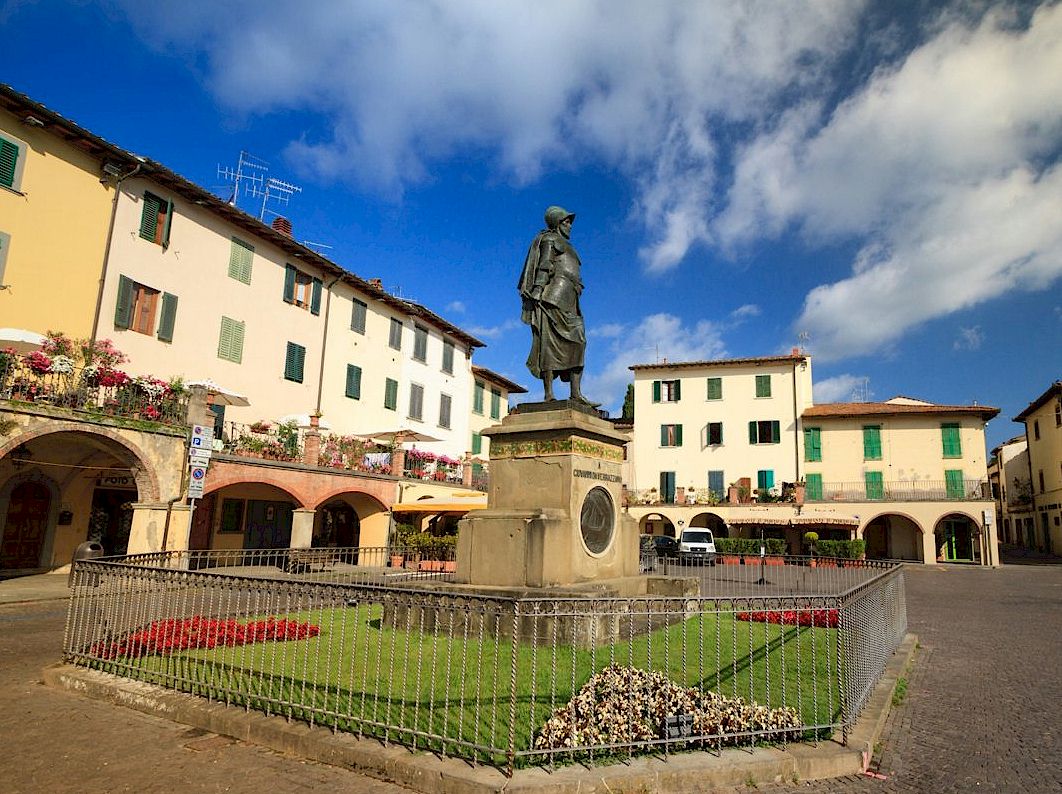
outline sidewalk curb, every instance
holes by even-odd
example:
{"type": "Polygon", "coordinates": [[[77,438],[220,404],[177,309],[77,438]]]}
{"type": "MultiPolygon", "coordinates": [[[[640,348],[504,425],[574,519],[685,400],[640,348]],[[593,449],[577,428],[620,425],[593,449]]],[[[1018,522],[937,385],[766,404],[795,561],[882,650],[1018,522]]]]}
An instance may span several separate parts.
{"type": "Polygon", "coordinates": [[[57,664],[42,670],[45,684],[311,760],[346,768],[430,794],[541,792],[552,794],[615,794],[665,790],[702,791],[718,787],[827,778],[864,773],[883,728],[896,684],[912,662],[917,642],[914,634],[908,634],[888,663],[862,715],[850,733],[848,747],[829,740],[816,746],[792,744],[785,748],[726,749],[719,755],[707,752],[676,753],[665,759],[654,756],[635,757],[629,763],[587,768],[580,765],[559,768],[551,773],[539,768],[519,770],[509,779],[496,769],[392,745],[245,710],[158,687],[67,664],[57,664]]]}

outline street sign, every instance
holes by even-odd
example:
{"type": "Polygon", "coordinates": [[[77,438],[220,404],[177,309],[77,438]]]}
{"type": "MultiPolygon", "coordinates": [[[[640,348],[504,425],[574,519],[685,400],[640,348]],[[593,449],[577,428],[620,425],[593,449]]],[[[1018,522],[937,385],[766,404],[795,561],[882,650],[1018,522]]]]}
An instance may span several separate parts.
{"type": "Polygon", "coordinates": [[[214,437],[213,427],[200,425],[193,425],[192,432],[192,438],[200,437],[204,437],[212,440],[214,437]]]}
{"type": "Polygon", "coordinates": [[[191,468],[188,488],[188,498],[197,499],[202,497],[204,492],[204,486],[207,469],[203,466],[194,466],[191,468]]]}
{"type": "Polygon", "coordinates": [[[205,468],[209,465],[210,457],[206,455],[191,455],[189,461],[190,467],[201,467],[205,468]]]}
{"type": "Polygon", "coordinates": [[[193,446],[189,448],[189,458],[198,457],[204,457],[208,459],[212,456],[212,448],[208,446],[206,447],[197,447],[193,446]]]}

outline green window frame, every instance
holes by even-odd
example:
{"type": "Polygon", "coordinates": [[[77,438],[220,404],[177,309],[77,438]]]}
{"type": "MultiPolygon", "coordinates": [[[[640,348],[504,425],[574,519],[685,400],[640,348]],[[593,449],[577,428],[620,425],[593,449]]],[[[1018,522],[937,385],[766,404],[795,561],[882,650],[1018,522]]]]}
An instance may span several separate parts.
{"type": "Polygon", "coordinates": [[[821,473],[807,473],[805,479],[805,500],[820,501],[823,499],[823,483],[821,473]]]}
{"type": "Polygon", "coordinates": [[[356,400],[360,400],[361,392],[361,384],[362,370],[358,365],[348,364],[346,370],[345,396],[356,400]]]}
{"type": "Polygon", "coordinates": [[[862,429],[863,435],[864,460],[882,460],[881,425],[864,425],[862,429]]]}
{"type": "Polygon", "coordinates": [[[660,447],[682,447],[682,424],[662,424],[660,427],[660,447]]]}
{"type": "Polygon", "coordinates": [[[439,419],[439,427],[446,429],[450,429],[451,425],[452,397],[447,394],[440,394],[439,419]]]}
{"type": "Polygon", "coordinates": [[[775,444],[780,443],[780,420],[751,420],[748,425],[750,444],[775,444]]]}
{"type": "Polygon", "coordinates": [[[24,154],[25,144],[0,134],[0,185],[19,192],[21,180],[20,160],[24,154]]]}
{"type": "Polygon", "coordinates": [[[415,323],[414,328],[414,340],[412,358],[418,362],[425,363],[427,355],[428,335],[428,328],[415,323]]]}
{"type": "Polygon", "coordinates": [[[397,410],[398,394],[398,382],[391,378],[386,378],[385,382],[384,405],[385,409],[392,410],[397,410]]]}
{"type": "Polygon", "coordinates": [[[391,318],[389,332],[389,347],[396,350],[401,350],[403,322],[395,318],[391,318]]]}
{"type": "Polygon", "coordinates": [[[367,304],[355,297],[352,302],[351,330],[364,335],[366,331],[367,309],[367,304]]]}
{"type": "Polygon", "coordinates": [[[952,499],[963,499],[965,496],[965,486],[963,470],[945,470],[945,485],[947,498],[952,499]]]}
{"type": "Polygon", "coordinates": [[[676,473],[673,471],[662,471],[659,476],[660,490],[660,496],[661,502],[670,504],[674,503],[676,494],[676,473]]]}
{"type": "Polygon", "coordinates": [[[817,427],[804,427],[804,462],[822,462],[821,437],[821,428],[817,427]]]}
{"type": "Polygon", "coordinates": [[[709,422],[705,427],[705,441],[704,446],[715,446],[723,444],[723,422],[709,422]]]}
{"type": "Polygon", "coordinates": [[[178,300],[177,296],[169,293],[162,293],[159,325],[157,333],[157,338],[161,341],[169,343],[173,341],[178,300]]]}
{"type": "Polygon", "coordinates": [[[757,475],[757,489],[760,491],[768,491],[774,487],[774,470],[758,470],[757,475]]]}
{"type": "Polygon", "coordinates": [[[480,415],[484,413],[485,384],[477,380],[474,385],[473,400],[473,412],[480,415]]]}
{"type": "Polygon", "coordinates": [[[296,343],[291,342],[287,342],[284,367],[284,379],[294,382],[302,383],[304,378],[305,347],[296,343]]]}
{"type": "Polygon", "coordinates": [[[767,374],[763,375],[755,375],[755,396],[758,398],[768,398],[772,396],[771,383],[771,375],[767,374]]]}
{"type": "Polygon", "coordinates": [[[424,386],[420,384],[412,383],[410,387],[408,413],[408,418],[418,421],[423,421],[424,386]]]}
{"type": "Polygon", "coordinates": [[[706,400],[722,400],[722,377],[708,377],[706,383],[706,400]]]}
{"type": "Polygon", "coordinates": [[[473,432],[472,434],[471,449],[471,453],[474,455],[482,454],[482,450],[483,438],[481,434],[473,432]]]}
{"type": "Polygon", "coordinates": [[[153,243],[161,245],[163,249],[168,248],[173,212],[173,201],[162,198],[150,192],[145,191],[142,200],[142,214],[139,232],[141,238],[153,243]]]}
{"type": "Polygon", "coordinates": [[[247,285],[251,284],[251,278],[253,262],[254,246],[235,237],[231,237],[230,258],[228,276],[247,285]]]}
{"type": "Polygon", "coordinates": [[[493,419],[500,419],[500,414],[501,394],[500,390],[492,387],[491,392],[490,417],[493,419]]]}
{"type": "Polygon", "coordinates": [[[286,264],[283,297],[285,302],[310,310],[312,314],[316,315],[320,313],[323,285],[322,280],[301,271],[290,264],[286,264]]]}
{"type": "Polygon", "coordinates": [[[444,373],[453,374],[454,368],[455,344],[449,340],[443,340],[442,362],[441,369],[444,373]]]}
{"type": "Polygon", "coordinates": [[[953,459],[962,457],[962,452],[960,428],[959,423],[941,423],[942,449],[942,454],[944,458],[949,458],[953,459]]]}
{"type": "Polygon", "coordinates": [[[864,475],[865,492],[867,500],[880,500],[884,498],[883,472],[877,471],[866,471],[864,475]]]}
{"type": "Polygon", "coordinates": [[[726,493],[724,482],[724,470],[710,470],[708,473],[708,489],[716,498],[721,500],[725,497],[726,493]]]}
{"type": "Polygon", "coordinates": [[[219,333],[219,338],[217,354],[219,358],[238,364],[242,363],[242,355],[245,331],[245,323],[222,315],[219,333]]]}

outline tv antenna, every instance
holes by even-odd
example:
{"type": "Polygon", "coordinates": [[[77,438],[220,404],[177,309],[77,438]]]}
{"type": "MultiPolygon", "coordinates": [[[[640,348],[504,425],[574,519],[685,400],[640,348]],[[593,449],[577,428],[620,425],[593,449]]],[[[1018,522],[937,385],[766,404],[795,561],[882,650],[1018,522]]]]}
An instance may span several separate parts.
{"type": "Polygon", "coordinates": [[[332,249],[335,247],[330,245],[322,243],[305,240],[301,244],[305,246],[320,253],[319,249],[332,249]]]}
{"type": "Polygon", "coordinates": [[[252,189],[256,187],[260,188],[264,181],[269,166],[267,162],[245,151],[241,151],[236,169],[226,166],[218,165],[218,177],[232,184],[232,191],[227,203],[231,206],[238,206],[238,200],[242,186],[245,193],[250,195],[252,189]]]}
{"type": "Polygon", "coordinates": [[[266,177],[262,185],[252,185],[249,190],[250,196],[261,197],[262,201],[258,220],[263,220],[267,210],[267,202],[272,199],[283,205],[288,204],[291,196],[302,191],[301,187],[272,177],[266,177]]]}
{"type": "Polygon", "coordinates": [[[810,334],[806,331],[801,331],[798,335],[799,346],[802,353],[806,350],[806,345],[810,338],[810,334]]]}

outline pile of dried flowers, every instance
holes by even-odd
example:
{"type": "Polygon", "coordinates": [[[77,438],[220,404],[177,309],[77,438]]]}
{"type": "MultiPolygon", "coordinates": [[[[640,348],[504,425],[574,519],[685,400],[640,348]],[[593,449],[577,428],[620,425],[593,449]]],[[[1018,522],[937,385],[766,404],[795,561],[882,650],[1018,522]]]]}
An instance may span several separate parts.
{"type": "MultiPolygon", "coordinates": [[[[610,665],[592,677],[567,704],[555,710],[535,736],[535,749],[557,749],[609,745],[635,745],[664,738],[665,718],[671,715],[688,715],[692,717],[692,737],[719,736],[723,744],[736,744],[747,740],[746,736],[735,735],[757,732],[764,741],[774,741],[795,735],[801,727],[800,718],[790,707],[770,708],[694,687],[682,687],[658,672],[651,672],[628,666],[610,665]]],[[[715,745],[719,738],[700,742],[715,745]]]]}

